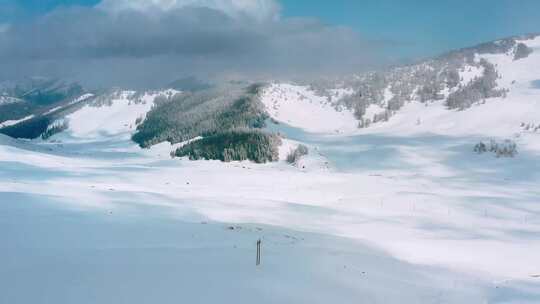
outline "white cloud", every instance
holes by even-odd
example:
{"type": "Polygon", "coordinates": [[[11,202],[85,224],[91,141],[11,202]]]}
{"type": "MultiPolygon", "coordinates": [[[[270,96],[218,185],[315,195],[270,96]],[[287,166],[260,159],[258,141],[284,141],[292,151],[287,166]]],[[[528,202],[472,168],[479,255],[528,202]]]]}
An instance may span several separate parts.
{"type": "Polygon", "coordinates": [[[221,11],[234,18],[243,18],[247,17],[262,22],[264,21],[275,20],[279,18],[280,4],[275,0],[104,0],[97,6],[107,11],[116,12],[131,9],[141,11],[164,10],[164,11],[188,6],[205,7],[221,11]]]}
{"type": "Polygon", "coordinates": [[[340,74],[346,72],[357,72],[373,66],[377,60],[372,43],[364,39],[350,28],[330,26],[312,18],[279,18],[278,0],[104,0],[96,7],[80,7],[72,9],[59,9],[34,19],[24,19],[19,22],[11,24],[6,32],[0,34],[0,79],[39,74],[59,78],[75,78],[92,86],[111,86],[142,87],[157,86],[183,76],[220,77],[224,75],[244,75],[252,79],[260,78],[299,77],[305,75],[340,74]]]}

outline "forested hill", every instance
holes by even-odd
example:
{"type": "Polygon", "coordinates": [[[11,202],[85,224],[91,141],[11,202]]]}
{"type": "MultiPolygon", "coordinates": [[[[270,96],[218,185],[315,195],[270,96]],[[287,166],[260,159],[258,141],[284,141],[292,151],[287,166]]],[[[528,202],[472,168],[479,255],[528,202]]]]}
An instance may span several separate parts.
{"type": "Polygon", "coordinates": [[[499,80],[512,75],[502,75],[506,72],[512,73],[512,62],[517,63],[529,57],[534,51],[535,39],[540,35],[533,34],[529,35],[517,36],[481,44],[476,46],[453,51],[435,58],[417,64],[393,68],[383,71],[370,72],[336,79],[327,79],[306,84],[321,96],[332,97],[336,89],[346,89],[349,93],[334,104],[341,105],[353,110],[362,127],[366,127],[373,123],[387,120],[407,103],[413,101],[425,102],[444,101],[448,109],[466,110],[475,104],[483,102],[491,98],[505,97],[511,88],[499,80]],[[501,60],[509,62],[509,70],[504,72],[499,64],[501,60]]]}
{"type": "Polygon", "coordinates": [[[156,100],[154,108],[147,115],[143,123],[139,125],[132,139],[142,147],[148,147],[166,141],[175,144],[185,142],[200,137],[204,139],[188,143],[172,155],[181,156],[188,156],[192,159],[219,159],[223,161],[242,160],[248,159],[257,162],[264,162],[277,160],[279,140],[276,136],[260,130],[264,125],[267,117],[265,109],[259,98],[259,92],[263,85],[255,84],[247,87],[237,84],[227,84],[227,85],[196,92],[186,92],[167,99],[156,100]]]}

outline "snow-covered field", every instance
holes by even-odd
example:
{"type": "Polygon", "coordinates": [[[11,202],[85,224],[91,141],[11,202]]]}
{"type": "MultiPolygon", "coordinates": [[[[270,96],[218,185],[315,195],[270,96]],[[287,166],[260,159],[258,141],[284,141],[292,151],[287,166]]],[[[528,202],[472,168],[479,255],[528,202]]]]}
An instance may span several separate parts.
{"type": "Polygon", "coordinates": [[[137,118],[141,121],[145,119],[147,113],[152,108],[155,98],[160,95],[169,96],[176,94],[179,91],[167,90],[162,92],[147,93],[140,97],[140,101],[134,101],[132,97],[136,93],[133,91],[124,91],[117,93],[118,96],[113,97],[108,106],[104,107],[100,107],[92,105],[87,105],[80,110],[72,114],[67,117],[72,135],[81,138],[95,138],[110,135],[125,134],[127,139],[135,130],[137,118]]]}
{"type": "Polygon", "coordinates": [[[189,162],[168,159],[168,151],[142,151],[120,137],[89,142],[64,136],[62,144],[15,143],[4,138],[0,151],[2,166],[0,181],[2,250],[0,256],[5,262],[0,280],[5,289],[0,298],[5,303],[49,302],[62,303],[175,302],[179,297],[189,302],[211,302],[226,298],[241,302],[327,302],[355,303],[360,298],[382,303],[420,302],[425,303],[502,302],[507,299],[517,299],[517,303],[534,303],[540,295],[537,258],[540,230],[537,182],[539,169],[530,161],[528,170],[520,163],[530,159],[503,160],[470,155],[469,150],[454,139],[420,138],[404,139],[377,137],[353,138],[339,146],[334,139],[303,134],[298,130],[290,133],[318,147],[336,167],[330,171],[299,169],[282,164],[256,165],[245,163],[189,162]],[[263,238],[263,266],[254,267],[255,240],[263,238]],[[355,152],[364,154],[363,160],[353,160],[355,152]],[[512,169],[520,170],[525,176],[512,176],[512,169]],[[448,148],[446,153],[434,153],[437,148],[448,148]],[[350,158],[346,165],[336,160],[350,158]]]}
{"type": "MultiPolygon", "coordinates": [[[[358,122],[355,118],[352,111],[344,108],[338,111],[334,108],[332,98],[321,97],[307,87],[288,84],[272,84],[266,88],[262,94],[262,101],[271,116],[275,119],[291,125],[301,127],[305,130],[316,133],[349,133],[357,130],[358,122]]],[[[342,90],[335,90],[333,96],[339,97],[348,94],[342,90]]]]}
{"type": "Polygon", "coordinates": [[[149,150],[141,150],[127,140],[124,132],[83,139],[68,133],[55,136],[56,143],[17,142],[2,136],[0,148],[0,196],[2,245],[1,300],[5,303],[53,302],[58,303],[129,303],[216,302],[225,299],[241,303],[258,302],[357,303],[359,298],[374,303],[536,303],[540,298],[540,265],[536,254],[540,251],[539,155],[523,151],[514,159],[502,159],[471,153],[471,145],[477,139],[445,136],[414,136],[394,137],[382,135],[333,136],[317,135],[282,125],[277,126],[291,137],[291,148],[298,140],[313,148],[304,168],[288,166],[284,163],[261,165],[246,163],[193,162],[169,159],[169,147],[161,145],[149,150]],[[255,240],[263,238],[263,266],[254,267],[255,240]],[[323,159],[329,162],[330,170],[318,170],[323,159]]]}
{"type": "Polygon", "coordinates": [[[300,143],[308,145],[311,153],[297,167],[282,162],[263,165],[170,159],[171,146],[165,143],[144,151],[128,140],[138,118],[144,119],[154,100],[149,96],[145,103],[133,103],[122,97],[101,108],[87,106],[69,116],[70,129],[46,141],[17,141],[0,135],[0,303],[216,303],[540,303],[540,132],[525,130],[522,123],[540,125],[540,89],[530,84],[539,77],[530,72],[531,63],[540,62],[538,51],[520,62],[505,61],[504,54],[492,59],[503,73],[499,86],[512,86],[507,99],[494,99],[465,111],[449,111],[440,103],[409,103],[388,121],[359,131],[351,111],[336,111],[329,102],[303,87],[274,83],[262,97],[274,121],[268,128],[287,135],[280,159],[300,143]],[[490,138],[516,140],[519,153],[515,158],[497,158],[491,154],[474,154],[474,144],[490,138]],[[263,242],[262,265],[255,267],[255,242],[260,238],[263,242]]]}

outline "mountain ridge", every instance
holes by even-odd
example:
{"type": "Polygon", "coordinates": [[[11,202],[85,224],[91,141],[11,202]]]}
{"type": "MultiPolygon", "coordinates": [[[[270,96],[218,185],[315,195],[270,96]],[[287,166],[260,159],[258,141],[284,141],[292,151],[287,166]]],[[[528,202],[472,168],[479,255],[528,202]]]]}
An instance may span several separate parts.
{"type": "MultiPolygon", "coordinates": [[[[387,122],[394,116],[401,113],[403,108],[414,103],[424,104],[426,109],[431,105],[441,104],[448,110],[466,111],[472,107],[496,100],[502,100],[515,91],[515,80],[510,80],[513,69],[522,68],[520,62],[524,60],[540,68],[536,50],[540,45],[539,34],[526,34],[501,39],[449,52],[417,64],[397,67],[388,70],[369,72],[336,79],[297,84],[275,81],[264,84],[254,99],[248,99],[251,106],[262,102],[262,108],[258,105],[254,106],[256,116],[264,113],[275,121],[279,121],[319,133],[344,134],[358,132],[365,128],[387,122]],[[534,57],[530,62],[529,55],[534,57]]],[[[163,120],[156,115],[158,109],[170,118],[181,117],[185,107],[181,105],[185,102],[207,104],[189,115],[206,115],[211,119],[203,124],[216,124],[219,108],[214,105],[218,99],[211,97],[214,91],[230,99],[226,103],[234,107],[233,100],[241,95],[231,93],[249,87],[249,83],[244,84],[226,83],[215,86],[208,86],[194,78],[180,80],[178,85],[189,85],[194,91],[159,90],[147,91],[128,91],[117,88],[94,93],[89,93],[77,84],[70,84],[57,80],[39,78],[28,81],[29,85],[11,85],[12,98],[6,92],[2,95],[4,99],[17,98],[0,104],[0,108],[21,107],[30,104],[46,104],[36,111],[32,108],[9,119],[5,118],[0,123],[0,133],[25,138],[51,137],[56,132],[70,131],[65,118],[86,107],[100,109],[91,111],[92,115],[107,115],[107,107],[119,102],[123,105],[118,111],[130,111],[130,105],[148,104],[132,115],[122,116],[133,117],[133,121],[119,122],[135,141],[145,148],[167,140],[173,145],[200,136],[208,136],[215,133],[195,133],[191,136],[174,139],[175,136],[155,134],[156,139],[141,141],[143,131],[152,129],[170,134],[178,133],[173,123],[161,131],[151,126],[163,120]],[[36,96],[36,92],[63,92],[65,98],[50,105],[24,97],[36,96]],[[176,101],[180,106],[174,107],[170,101],[175,96],[181,97],[176,101]],[[148,113],[153,118],[149,123],[145,119],[148,113]]],[[[419,116],[415,120],[416,125],[422,124],[421,116],[430,112],[420,106],[412,115],[419,116]]],[[[185,125],[184,130],[197,128],[185,125]]],[[[523,124],[537,123],[523,120],[523,124]]],[[[119,126],[114,130],[124,129],[119,126]]],[[[102,131],[94,130],[96,134],[102,131]]]]}

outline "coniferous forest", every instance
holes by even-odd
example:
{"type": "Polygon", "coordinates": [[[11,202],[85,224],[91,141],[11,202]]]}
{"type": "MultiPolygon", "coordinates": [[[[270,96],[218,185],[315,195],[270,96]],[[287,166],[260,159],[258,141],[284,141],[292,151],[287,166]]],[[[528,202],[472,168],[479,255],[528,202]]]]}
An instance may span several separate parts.
{"type": "Polygon", "coordinates": [[[278,156],[277,150],[280,143],[279,137],[261,130],[265,125],[267,115],[259,99],[259,91],[262,86],[258,84],[247,86],[236,83],[231,83],[222,86],[202,91],[181,93],[171,98],[163,98],[157,101],[155,106],[148,114],[143,123],[138,126],[137,132],[132,139],[142,147],[149,147],[155,144],[165,141],[175,144],[191,140],[198,137],[202,139],[186,144],[171,155],[179,157],[187,156],[191,159],[213,159],[225,161],[246,160],[262,163],[277,160],[278,156]]]}

